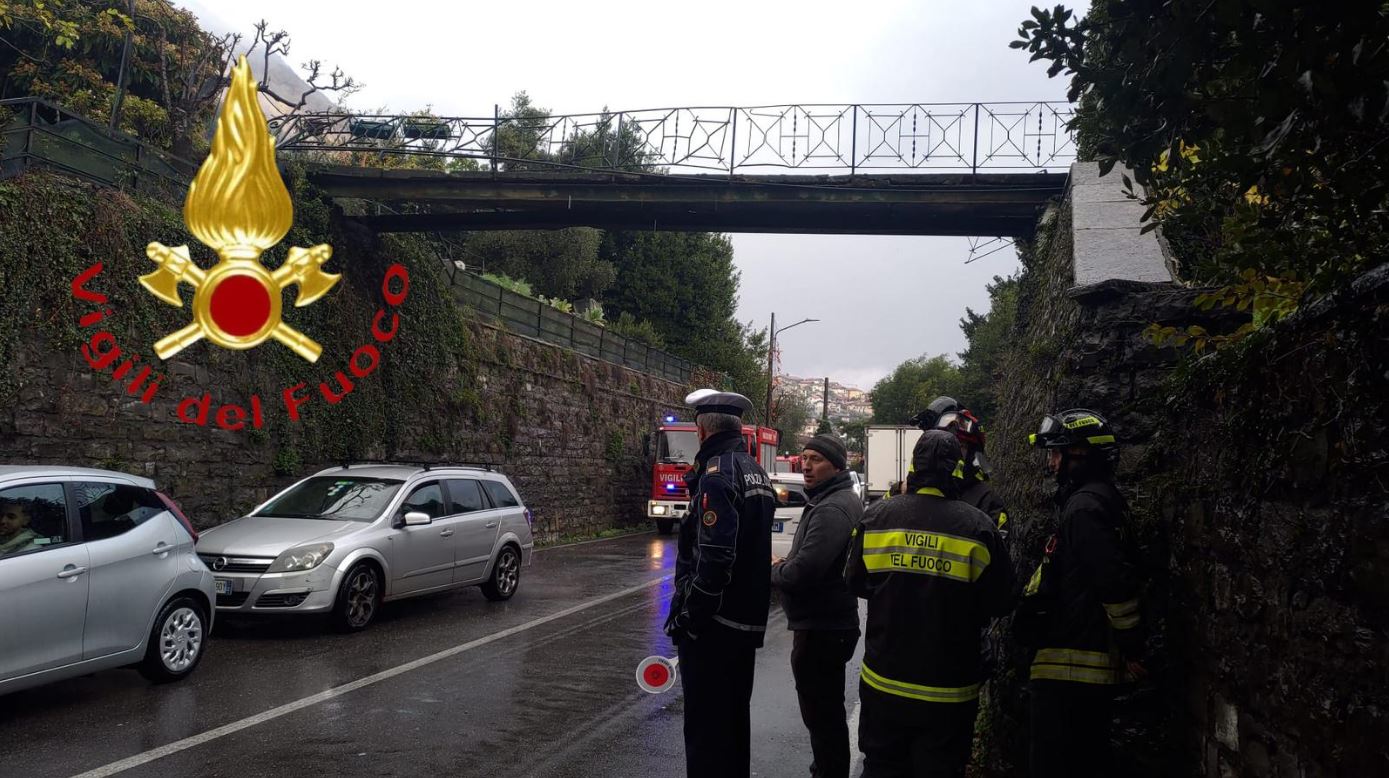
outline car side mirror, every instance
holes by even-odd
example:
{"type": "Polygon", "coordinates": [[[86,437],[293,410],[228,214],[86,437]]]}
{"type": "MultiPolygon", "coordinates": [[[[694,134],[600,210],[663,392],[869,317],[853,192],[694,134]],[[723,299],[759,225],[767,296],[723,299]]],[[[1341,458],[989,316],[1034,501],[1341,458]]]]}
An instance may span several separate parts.
{"type": "Polygon", "coordinates": [[[412,511],[404,514],[404,526],[410,526],[427,525],[432,523],[432,518],[426,513],[419,511],[412,511]]]}

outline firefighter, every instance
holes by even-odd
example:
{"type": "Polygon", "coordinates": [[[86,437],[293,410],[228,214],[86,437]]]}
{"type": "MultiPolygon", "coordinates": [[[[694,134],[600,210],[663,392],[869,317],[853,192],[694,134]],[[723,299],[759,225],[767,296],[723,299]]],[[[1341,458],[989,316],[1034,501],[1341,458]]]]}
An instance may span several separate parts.
{"type": "Polygon", "coordinates": [[[939,427],[952,432],[960,442],[964,453],[963,486],[960,496],[961,500],[979,509],[994,519],[1000,534],[1006,542],[1009,536],[1008,517],[1005,504],[990,484],[990,470],[984,451],[986,437],[982,423],[967,409],[962,409],[956,413],[944,414],[938,422],[939,427]]]}
{"type": "Polygon", "coordinates": [[[1109,763],[1110,708],[1116,684],[1146,674],[1140,659],[1143,647],[1138,596],[1139,582],[1125,536],[1126,502],[1113,484],[1113,470],[1119,455],[1114,431],[1100,414],[1086,409],[1073,409],[1045,417],[1030,443],[1047,451],[1047,469],[1057,481],[1058,527],[1046,544],[1042,560],[1026,586],[1015,625],[1020,640],[1037,648],[1031,667],[1031,769],[1033,778],[1107,776],[1115,774],[1109,763]]]}
{"type": "Polygon", "coordinates": [[[905,494],[876,504],[853,534],[846,574],[850,590],[868,601],[867,627],[860,683],[861,716],[858,742],[865,757],[865,778],[884,776],[962,776],[970,756],[980,688],[984,680],[980,647],[981,632],[990,619],[1009,612],[1014,579],[1007,552],[992,518],[956,498],[962,481],[955,475],[963,455],[956,437],[942,429],[924,432],[915,445],[905,494]]]}
{"type": "Polygon", "coordinates": [[[748,776],[750,769],[750,701],[753,684],[755,651],[763,645],[770,599],[771,524],[776,498],[766,473],[747,452],[740,418],[753,407],[743,395],[699,390],[685,400],[695,409],[700,448],[689,476],[690,513],[680,527],[674,594],[665,628],[678,650],[685,705],[684,732],[687,776],[748,776]]]}
{"type": "Polygon", "coordinates": [[[1001,535],[1006,542],[1009,532],[1006,505],[989,484],[990,470],[984,453],[985,435],[982,422],[953,398],[942,396],[937,398],[912,420],[924,429],[942,429],[952,432],[959,440],[963,450],[964,466],[961,473],[964,483],[959,498],[994,518],[1001,535]]]}

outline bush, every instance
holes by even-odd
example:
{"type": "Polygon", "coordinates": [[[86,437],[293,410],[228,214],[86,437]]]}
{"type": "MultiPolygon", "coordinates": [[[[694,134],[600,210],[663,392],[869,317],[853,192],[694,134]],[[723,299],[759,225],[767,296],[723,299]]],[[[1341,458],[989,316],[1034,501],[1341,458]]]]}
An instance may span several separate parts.
{"type": "Polygon", "coordinates": [[[624,312],[618,319],[607,324],[607,328],[614,333],[635,341],[643,343],[651,347],[660,349],[665,347],[664,340],[651,322],[644,320],[639,321],[629,313],[624,312]]]}

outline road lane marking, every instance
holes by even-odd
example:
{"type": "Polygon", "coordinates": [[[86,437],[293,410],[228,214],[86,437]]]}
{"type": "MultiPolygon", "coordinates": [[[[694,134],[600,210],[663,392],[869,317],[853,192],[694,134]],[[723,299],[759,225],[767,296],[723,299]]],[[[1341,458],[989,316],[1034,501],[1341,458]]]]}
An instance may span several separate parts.
{"type": "Polygon", "coordinates": [[[148,763],[335,698],[522,632],[659,585],[673,577],[666,575],[641,584],[576,605],[546,616],[420,658],[327,690],[215,728],[76,775],[74,778],[104,778],[148,763]]]}

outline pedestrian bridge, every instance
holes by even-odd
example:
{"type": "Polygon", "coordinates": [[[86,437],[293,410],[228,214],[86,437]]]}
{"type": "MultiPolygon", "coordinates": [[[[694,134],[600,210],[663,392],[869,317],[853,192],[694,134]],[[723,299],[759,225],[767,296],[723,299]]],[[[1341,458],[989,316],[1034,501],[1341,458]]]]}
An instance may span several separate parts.
{"type": "Polygon", "coordinates": [[[270,120],[279,151],[306,159],[312,181],[330,195],[386,204],[361,220],[382,232],[558,228],[572,226],[629,229],[755,232],[1004,236],[1030,236],[1043,203],[1063,191],[1076,146],[1067,124],[1073,109],[1064,102],[674,108],[558,116],[439,117],[415,115],[302,114],[270,120]]]}

